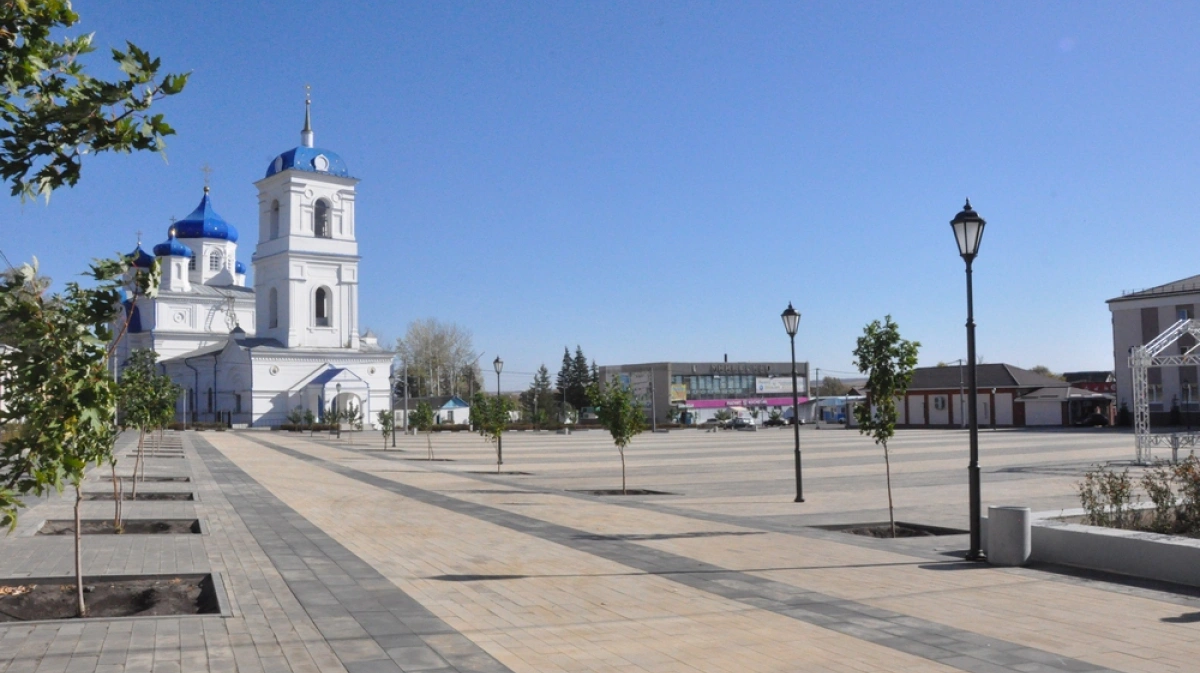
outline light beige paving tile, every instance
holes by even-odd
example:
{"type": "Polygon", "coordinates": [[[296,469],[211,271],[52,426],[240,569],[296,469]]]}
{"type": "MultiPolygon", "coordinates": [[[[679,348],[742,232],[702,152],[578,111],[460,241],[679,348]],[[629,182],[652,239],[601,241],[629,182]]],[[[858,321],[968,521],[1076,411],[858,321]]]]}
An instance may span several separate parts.
{"type": "MultiPolygon", "coordinates": [[[[609,668],[625,666],[654,671],[698,670],[787,671],[797,659],[835,670],[846,650],[883,672],[921,664],[924,670],[941,670],[941,666],[769,612],[754,609],[558,545],[385,492],[233,438],[218,445],[224,453],[288,504],[325,530],[453,626],[486,649],[500,632],[513,638],[488,652],[516,671],[570,670],[560,658],[565,647],[577,648],[601,658],[609,668]],[[441,574],[522,575],[523,579],[488,582],[443,582],[432,578],[441,574]],[[671,636],[684,629],[702,643],[722,642],[726,649],[714,653],[671,636]],[[739,656],[746,651],[757,652],[756,659],[739,656]],[[511,593],[520,594],[520,602],[505,599],[511,593]]],[[[340,457],[336,451],[292,443],[313,454],[340,457]]]]}

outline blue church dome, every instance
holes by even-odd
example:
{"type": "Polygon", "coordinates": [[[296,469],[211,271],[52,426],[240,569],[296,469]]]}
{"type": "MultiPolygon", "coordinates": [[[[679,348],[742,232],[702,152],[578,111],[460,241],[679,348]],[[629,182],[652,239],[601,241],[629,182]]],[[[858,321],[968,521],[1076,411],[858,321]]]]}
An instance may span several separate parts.
{"type": "Polygon", "coordinates": [[[266,178],[286,170],[292,169],[342,177],[350,177],[346,164],[338,154],[321,148],[302,146],[298,146],[283,153],[276,157],[269,166],[266,172],[266,178]]]}
{"type": "Polygon", "coordinates": [[[194,257],[193,251],[187,246],[183,244],[174,237],[174,227],[169,232],[169,236],[168,240],[153,247],[154,254],[159,257],[180,256],[188,258],[194,257]]]}
{"type": "Polygon", "coordinates": [[[208,187],[205,187],[204,194],[201,202],[193,212],[183,219],[174,223],[175,235],[179,238],[200,238],[221,239],[236,242],[238,238],[238,233],[235,227],[229,224],[220,217],[211,206],[208,187]]]}
{"type": "Polygon", "coordinates": [[[247,270],[246,265],[238,260],[235,265],[235,273],[245,275],[247,270]]]}
{"type": "Polygon", "coordinates": [[[301,145],[286,151],[276,157],[268,167],[265,178],[287,170],[297,170],[341,177],[350,177],[346,164],[339,155],[331,151],[313,146],[314,135],[311,125],[310,100],[306,98],[304,127],[301,132],[301,145]]]}
{"type": "Polygon", "coordinates": [[[154,262],[154,257],[145,251],[139,243],[133,252],[128,255],[132,258],[133,267],[142,269],[147,269],[152,267],[154,262]]]}

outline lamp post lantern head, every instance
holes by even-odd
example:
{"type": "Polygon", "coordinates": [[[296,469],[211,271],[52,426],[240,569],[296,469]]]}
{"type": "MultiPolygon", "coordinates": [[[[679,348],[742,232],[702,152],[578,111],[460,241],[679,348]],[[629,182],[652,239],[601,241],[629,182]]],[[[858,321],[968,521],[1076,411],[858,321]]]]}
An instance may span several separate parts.
{"type": "Polygon", "coordinates": [[[781,315],[786,331],[789,337],[794,337],[797,332],[801,314],[795,310],[790,301],[787,309],[781,315]]]}
{"type": "Polygon", "coordinates": [[[986,223],[972,208],[968,198],[963,208],[950,223],[954,232],[960,254],[965,260],[970,261],[977,255],[986,223]]]}
{"type": "Polygon", "coordinates": [[[502,371],[504,363],[502,359],[498,355],[494,360],[493,364],[495,372],[499,375],[502,371]]]}

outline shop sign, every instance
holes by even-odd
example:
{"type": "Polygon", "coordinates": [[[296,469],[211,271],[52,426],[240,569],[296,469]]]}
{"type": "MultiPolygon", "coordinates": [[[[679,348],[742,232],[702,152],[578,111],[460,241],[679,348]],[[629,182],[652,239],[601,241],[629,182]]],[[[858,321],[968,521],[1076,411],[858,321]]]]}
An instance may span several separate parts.
{"type": "MultiPolygon", "coordinates": [[[[792,381],[790,376],[787,377],[774,377],[768,378],[760,377],[756,377],[756,386],[755,391],[759,394],[787,394],[792,392],[792,381]]],[[[801,377],[797,377],[797,388],[803,393],[803,382],[801,377]]]]}

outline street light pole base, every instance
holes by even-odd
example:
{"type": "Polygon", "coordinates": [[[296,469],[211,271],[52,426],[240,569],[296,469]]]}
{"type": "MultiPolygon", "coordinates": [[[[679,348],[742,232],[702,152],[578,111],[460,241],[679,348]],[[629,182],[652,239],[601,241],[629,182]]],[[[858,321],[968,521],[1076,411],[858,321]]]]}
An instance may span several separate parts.
{"type": "Polygon", "coordinates": [[[801,497],[797,496],[794,500],[793,502],[800,503],[806,502],[805,501],[803,497],[801,497]]]}
{"type": "Polygon", "coordinates": [[[973,562],[986,562],[987,558],[986,554],[981,551],[969,551],[965,556],[965,560],[973,562]]]}

